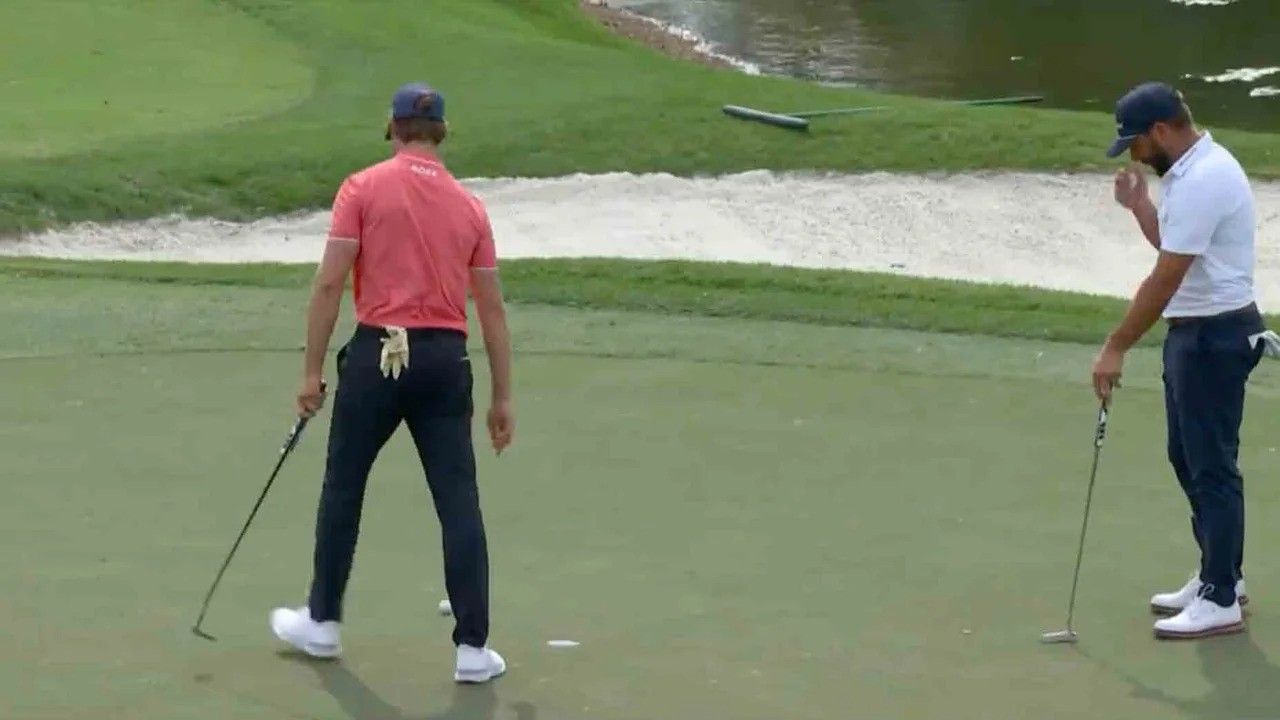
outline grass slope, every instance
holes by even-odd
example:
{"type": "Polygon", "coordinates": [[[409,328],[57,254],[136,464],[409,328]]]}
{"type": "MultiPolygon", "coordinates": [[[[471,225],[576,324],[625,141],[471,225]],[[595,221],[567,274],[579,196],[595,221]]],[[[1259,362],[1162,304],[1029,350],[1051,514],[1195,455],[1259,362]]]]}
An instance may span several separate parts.
{"type": "MultiPolygon", "coordinates": [[[[511,305],[511,324],[517,356],[523,359],[547,356],[646,360],[675,360],[728,367],[790,367],[914,375],[1038,380],[1085,388],[1097,341],[1075,343],[1028,337],[940,333],[906,329],[780,321],[761,317],[740,317],[519,303],[511,305]]],[[[150,283],[83,277],[0,275],[0,323],[12,330],[0,339],[0,360],[46,359],[74,363],[99,355],[133,355],[143,364],[151,357],[269,353],[300,357],[307,290],[301,286],[150,283]]],[[[1150,390],[1160,388],[1160,349],[1147,343],[1131,352],[1126,362],[1126,388],[1150,390]]],[[[1253,394],[1280,398],[1280,378],[1261,370],[1252,381],[1253,394]]],[[[349,300],[333,340],[334,347],[346,340],[353,321],[349,300]]],[[[484,351],[478,331],[470,338],[473,351],[484,351]]]]}
{"type": "MultiPolygon", "coordinates": [[[[1018,108],[963,108],[936,102],[820,87],[786,79],[753,77],[678,62],[610,35],[587,19],[570,0],[383,0],[375,6],[353,0],[224,0],[215,7],[234,10],[291,46],[316,76],[310,96],[281,113],[254,119],[241,118],[197,133],[180,130],[158,134],[141,122],[135,136],[36,161],[15,151],[0,152],[0,233],[83,219],[136,218],[173,210],[240,218],[326,204],[343,175],[386,154],[380,129],[390,91],[406,79],[425,79],[439,86],[448,96],[453,133],[446,156],[454,171],[463,176],[549,175],[612,170],[718,173],[757,168],[861,170],[956,170],[982,168],[1075,169],[1102,167],[1101,151],[1114,128],[1105,114],[1018,108]],[[725,103],[766,105],[773,110],[890,103],[901,110],[818,122],[808,136],[724,118],[718,108],[725,103]]],[[[49,59],[92,38],[92,29],[79,26],[63,44],[18,44],[3,51],[12,63],[41,68],[53,86],[74,81],[74,66],[49,59]]],[[[1274,135],[1224,131],[1219,134],[1257,175],[1280,175],[1280,138],[1274,135]]],[[[21,2],[27,23],[55,25],[64,3],[21,2]]],[[[120,45],[155,45],[156,27],[140,22],[125,28],[120,45]]],[[[34,109],[7,102],[0,109],[0,127],[12,127],[34,109]]],[[[219,116],[217,94],[183,104],[219,116]]],[[[96,106],[78,120],[90,132],[103,119],[96,106]]],[[[150,92],[163,91],[160,76],[139,78],[150,92]]],[[[48,138],[29,141],[53,144],[59,130],[28,129],[48,138]]],[[[186,3],[192,27],[200,27],[201,9],[186,3]]],[[[185,50],[173,50],[172,62],[192,62],[185,50]]]]}
{"type": "Polygon", "coordinates": [[[11,0],[0,5],[0,86],[6,88],[0,118],[0,157],[38,159],[96,152],[160,135],[180,133],[194,143],[201,132],[283,112],[310,95],[314,76],[306,57],[295,45],[266,26],[226,5],[205,0],[167,0],[161,3],[132,0],[61,1],[11,0]]]}
{"type": "MultiPolygon", "coordinates": [[[[1121,299],[1020,287],[905,277],[885,274],[808,270],[751,265],[613,260],[514,260],[504,262],[503,276],[506,293],[513,302],[576,308],[639,311],[668,314],[802,322],[809,324],[873,327],[1089,343],[1100,343],[1124,312],[1127,302],[1121,299]]],[[[297,290],[301,298],[314,268],[302,265],[233,265],[115,262],[85,262],[21,258],[0,258],[0,277],[19,279],[105,280],[149,285],[184,286],[215,285],[228,288],[277,288],[297,290]]],[[[1153,344],[1163,336],[1159,325],[1143,342],[1153,344]]],[[[61,283],[70,290],[76,283],[61,283]]]]}

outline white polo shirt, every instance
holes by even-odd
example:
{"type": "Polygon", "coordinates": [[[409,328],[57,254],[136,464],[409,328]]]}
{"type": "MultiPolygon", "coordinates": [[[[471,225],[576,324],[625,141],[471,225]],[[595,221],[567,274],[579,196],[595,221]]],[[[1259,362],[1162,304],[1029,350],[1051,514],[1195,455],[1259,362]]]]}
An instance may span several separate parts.
{"type": "Polygon", "coordinates": [[[1164,311],[1164,317],[1206,316],[1237,309],[1254,301],[1254,272],[1256,223],[1254,197],[1244,170],[1231,153],[1213,140],[1209,132],[1204,132],[1200,140],[1175,163],[1162,180],[1161,202],[1158,212],[1161,249],[1173,253],[1197,256],[1178,290],[1164,311]]]}

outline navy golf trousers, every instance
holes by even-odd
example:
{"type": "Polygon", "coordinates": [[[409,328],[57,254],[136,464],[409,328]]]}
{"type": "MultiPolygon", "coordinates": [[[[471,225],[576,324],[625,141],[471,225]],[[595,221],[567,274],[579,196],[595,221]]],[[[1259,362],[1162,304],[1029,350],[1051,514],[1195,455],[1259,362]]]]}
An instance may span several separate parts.
{"type": "Polygon", "coordinates": [[[1252,306],[1215,316],[1172,321],[1164,344],[1163,359],[1169,460],[1190,504],[1193,533],[1201,552],[1200,578],[1205,584],[1206,598],[1227,607],[1235,601],[1235,582],[1242,577],[1244,534],[1243,480],[1237,464],[1246,382],[1262,356],[1262,347],[1253,347],[1247,337],[1264,330],[1263,320],[1256,307],[1252,306]]]}
{"type": "Polygon", "coordinates": [[[472,437],[472,372],[463,334],[445,330],[409,330],[410,362],[397,379],[383,376],[379,367],[384,329],[360,325],[338,357],[338,385],[333,403],[326,470],[317,515],[313,577],[309,600],[310,613],[316,621],[341,620],[343,599],[352,566],[368,475],[378,453],[403,420],[412,435],[439,518],[443,539],[445,583],[456,621],[453,642],[483,648],[489,631],[487,542],[479,502],[472,437]]]}

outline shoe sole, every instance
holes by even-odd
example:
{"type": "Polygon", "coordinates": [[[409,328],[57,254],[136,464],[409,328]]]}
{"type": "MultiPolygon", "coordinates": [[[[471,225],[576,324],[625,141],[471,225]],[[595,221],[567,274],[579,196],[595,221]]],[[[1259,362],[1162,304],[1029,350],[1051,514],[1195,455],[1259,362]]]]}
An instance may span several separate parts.
{"type": "Polygon", "coordinates": [[[507,666],[503,665],[495,674],[493,671],[469,670],[454,670],[453,677],[456,682],[472,684],[487,683],[491,680],[499,678],[507,673],[507,666]]]}
{"type": "Polygon", "coordinates": [[[341,646],[318,645],[311,643],[298,641],[273,626],[272,631],[280,640],[288,644],[297,650],[313,658],[329,660],[338,658],[341,654],[341,646]]]}
{"type": "MultiPolygon", "coordinates": [[[[1153,615],[1168,617],[1176,615],[1181,612],[1184,608],[1176,608],[1167,606],[1163,606],[1155,604],[1151,604],[1150,609],[1153,615]]],[[[1249,603],[1249,597],[1246,595],[1240,595],[1237,599],[1243,611],[1249,603]]]]}
{"type": "Polygon", "coordinates": [[[1241,632],[1245,629],[1245,624],[1242,622],[1221,626],[1195,632],[1187,633],[1156,629],[1154,630],[1156,638],[1172,640],[1179,640],[1198,639],[1222,635],[1234,634],[1241,632]]]}
{"type": "Polygon", "coordinates": [[[479,684],[488,682],[505,674],[506,670],[505,668],[497,672],[467,671],[455,671],[455,681],[459,683],[472,684],[479,684]]]}

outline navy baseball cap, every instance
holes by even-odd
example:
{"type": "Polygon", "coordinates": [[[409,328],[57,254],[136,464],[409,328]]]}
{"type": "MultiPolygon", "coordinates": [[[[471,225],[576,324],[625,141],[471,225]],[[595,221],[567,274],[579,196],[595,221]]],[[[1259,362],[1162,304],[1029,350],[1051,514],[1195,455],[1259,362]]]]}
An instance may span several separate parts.
{"type": "MultiPolygon", "coordinates": [[[[397,120],[419,118],[432,121],[443,122],[445,118],[445,102],[443,97],[437,90],[423,83],[407,83],[399,88],[393,96],[390,109],[390,119],[397,120]]],[[[390,139],[389,129],[385,139],[390,139]]]]}
{"type": "Polygon", "coordinates": [[[1135,138],[1146,133],[1158,122],[1170,120],[1177,115],[1184,103],[1182,94],[1170,85],[1158,82],[1149,82],[1137,86],[1124,95],[1116,104],[1117,137],[1106,153],[1108,158],[1115,158],[1127,150],[1135,138]]]}

